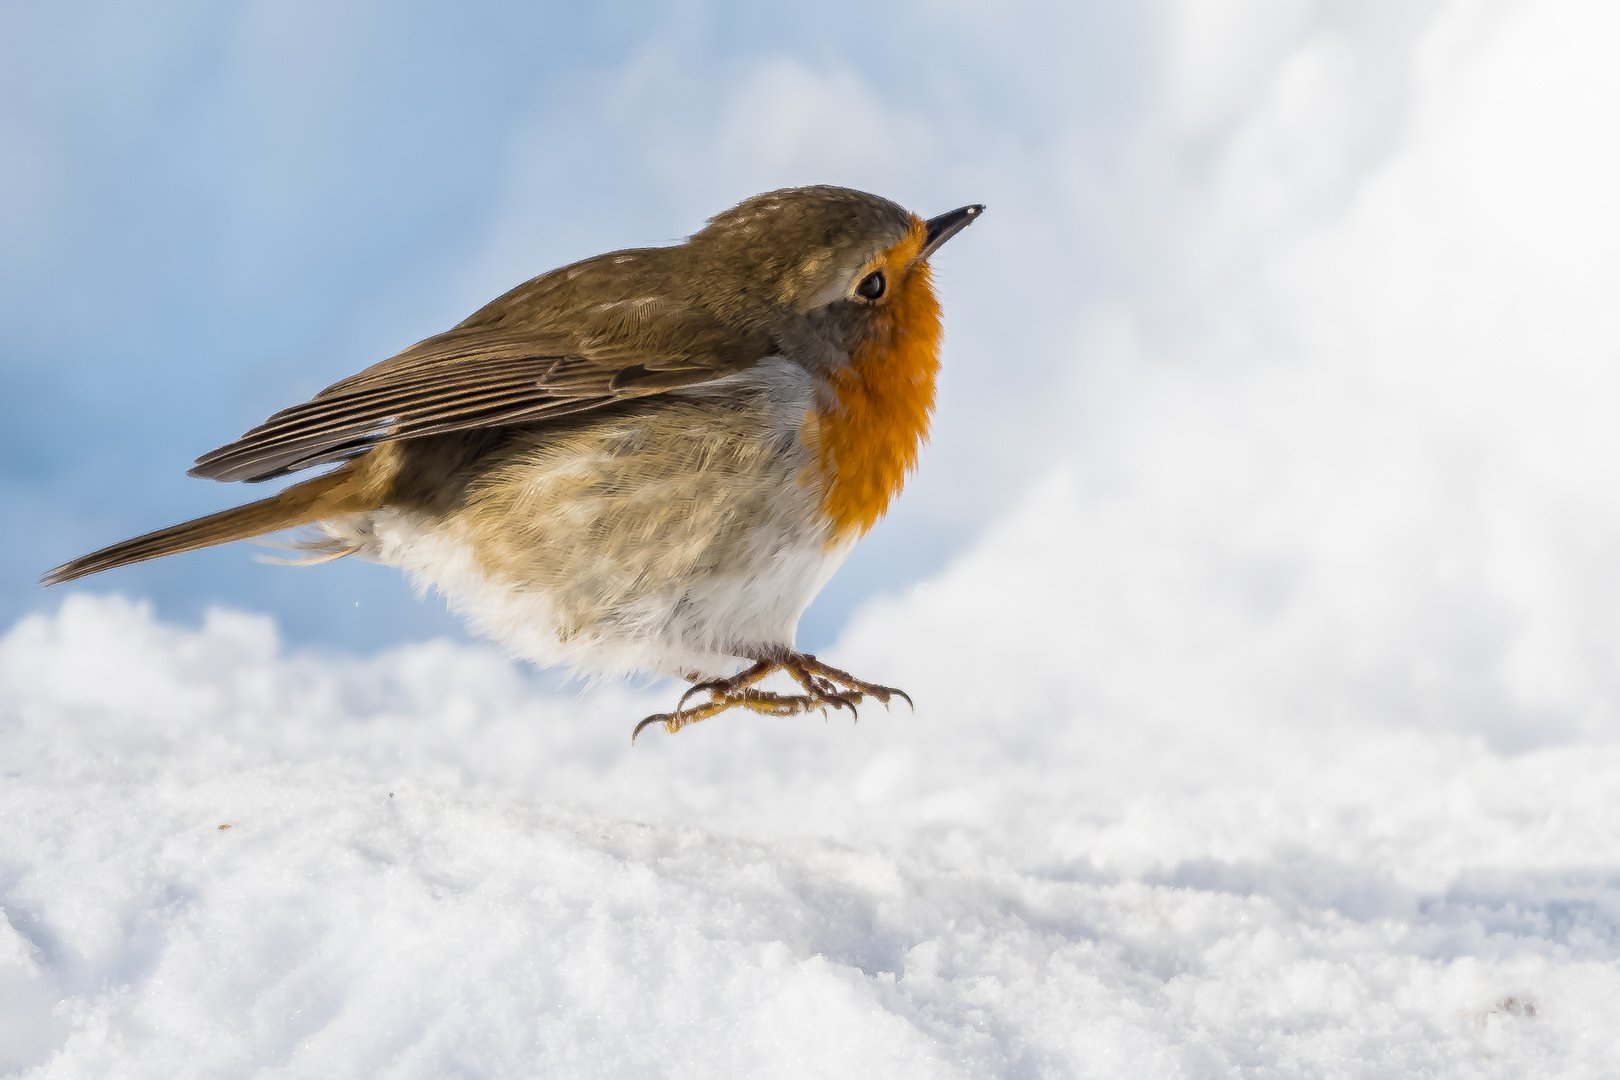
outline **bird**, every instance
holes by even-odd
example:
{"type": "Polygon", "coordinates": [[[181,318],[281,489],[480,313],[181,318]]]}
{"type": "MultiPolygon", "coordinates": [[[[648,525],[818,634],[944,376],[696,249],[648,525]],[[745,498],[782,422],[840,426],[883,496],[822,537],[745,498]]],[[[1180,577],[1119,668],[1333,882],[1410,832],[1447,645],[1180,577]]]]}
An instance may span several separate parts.
{"type": "Polygon", "coordinates": [[[930,259],[985,211],[976,203],[925,220],[889,199],[850,188],[822,185],[767,191],[715,216],[682,243],[610,252],[541,274],[513,288],[461,322],[282,411],[195,462],[192,477],[259,483],[320,466],[333,466],[268,498],[123,541],[57,567],[41,579],[46,587],[141,561],[302,528],[292,563],[305,565],[353,556],[397,567],[518,657],[596,677],[662,674],[692,683],[671,711],[644,718],[631,735],[657,724],[672,733],[733,708],[779,717],[911,697],[896,688],[864,681],[796,649],[796,626],[810,602],[898,495],[929,437],[940,364],[942,320],[930,259]],[[798,692],[781,694],[757,685],[784,672],[798,692]]]}

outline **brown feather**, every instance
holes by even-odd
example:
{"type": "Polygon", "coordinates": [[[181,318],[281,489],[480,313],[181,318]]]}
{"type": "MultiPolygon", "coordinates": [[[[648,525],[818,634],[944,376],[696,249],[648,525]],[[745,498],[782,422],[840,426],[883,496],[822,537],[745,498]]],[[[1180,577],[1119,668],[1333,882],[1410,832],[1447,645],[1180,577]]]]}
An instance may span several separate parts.
{"type": "Polygon", "coordinates": [[[44,586],[56,585],[99,572],[152,559],[304,526],[330,516],[373,509],[381,505],[386,491],[377,484],[367,484],[353,467],[345,467],[293,486],[272,497],[123,541],[55,568],[40,580],[44,586]]]}
{"type": "MultiPolygon", "coordinates": [[[[459,326],[331,386],[308,401],[280,411],[233,442],[200,457],[189,475],[223,481],[259,482],[316,465],[351,459],[383,443],[449,432],[532,423],[600,407],[610,402],[692,385],[726,375],[768,355],[768,343],[755,334],[737,334],[705,312],[680,301],[648,295],[633,301],[590,305],[581,311],[555,313],[550,329],[523,328],[507,307],[491,315],[504,298],[459,326]]],[[[535,305],[551,275],[516,289],[535,305]]]]}

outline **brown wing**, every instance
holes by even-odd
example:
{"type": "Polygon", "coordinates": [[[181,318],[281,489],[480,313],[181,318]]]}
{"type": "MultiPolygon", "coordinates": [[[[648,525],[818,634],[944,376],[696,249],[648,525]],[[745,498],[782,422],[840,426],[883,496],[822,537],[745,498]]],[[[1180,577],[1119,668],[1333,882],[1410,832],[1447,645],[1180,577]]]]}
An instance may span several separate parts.
{"type": "Polygon", "coordinates": [[[708,381],[741,369],[767,354],[766,344],[739,338],[696,309],[653,297],[592,306],[576,332],[508,329],[501,325],[465,323],[330,387],[306,402],[281,411],[237,440],[199,458],[188,475],[224,481],[263,481],[305,468],[357,457],[383,442],[470,429],[526,424],[599,407],[614,401],[708,381]]]}

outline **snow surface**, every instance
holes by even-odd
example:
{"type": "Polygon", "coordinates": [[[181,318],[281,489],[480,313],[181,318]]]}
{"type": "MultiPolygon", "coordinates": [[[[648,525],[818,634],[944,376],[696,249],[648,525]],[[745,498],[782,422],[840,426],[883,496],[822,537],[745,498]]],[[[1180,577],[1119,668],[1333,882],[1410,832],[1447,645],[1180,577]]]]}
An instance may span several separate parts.
{"type": "MultiPolygon", "coordinates": [[[[1213,710],[1134,721],[1107,708],[1079,708],[1061,667],[1030,665],[1010,690],[943,650],[917,655],[902,643],[929,619],[979,623],[979,610],[874,613],[841,654],[923,692],[919,714],[870,712],[859,722],[725,720],[627,746],[628,724],[664,699],[610,688],[581,698],[544,693],[493,652],[436,643],[350,661],[281,654],[268,620],[219,611],[200,630],[165,625],[120,599],[81,597],[18,626],[0,646],[5,771],[0,790],[0,1040],[8,1067],[43,1076],[834,1075],[887,1076],[1605,1074],[1620,1051],[1620,877],[1619,746],[1586,742],[1505,755],[1477,736],[1343,721],[1307,726],[1251,724],[1213,710]]],[[[1009,552],[991,550],[959,575],[991,587],[1009,552]]]]}
{"type": "MultiPolygon", "coordinates": [[[[1154,281],[1077,314],[1065,429],[1028,462],[1040,483],[971,550],[924,585],[865,606],[826,658],[914,693],[918,713],[864,709],[861,721],[724,717],[628,746],[633,721],[670,703],[670,688],[561,691],[487,650],[439,641],[360,658],[286,651],[263,617],[217,610],[200,628],[173,625],[120,598],[70,594],[56,613],[22,620],[0,644],[0,1069],[32,1076],[1616,1076],[1620,1048],[1620,391],[1619,15],[1611,4],[1440,4],[1401,72],[1413,89],[1399,135],[1355,170],[1341,163],[1365,89],[1386,77],[1331,26],[1286,49],[1259,88],[1195,54],[1166,145],[1190,145],[1222,105],[1221,79],[1252,95],[1213,164],[1208,205],[1166,209],[1185,241],[1154,281]]],[[[1276,4],[1237,5],[1264,29],[1276,4]]]]}

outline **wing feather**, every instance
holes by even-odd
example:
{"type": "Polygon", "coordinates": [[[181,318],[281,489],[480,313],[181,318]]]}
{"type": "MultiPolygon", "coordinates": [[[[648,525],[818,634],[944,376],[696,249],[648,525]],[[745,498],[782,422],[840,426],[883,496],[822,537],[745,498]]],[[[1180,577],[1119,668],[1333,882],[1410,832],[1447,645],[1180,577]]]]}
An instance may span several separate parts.
{"type": "Polygon", "coordinates": [[[217,480],[258,482],[314,466],[354,458],[384,442],[472,429],[527,424],[601,407],[618,399],[662,392],[722,377],[767,355],[766,344],[731,335],[706,314],[681,303],[662,301],[597,305],[574,331],[508,329],[469,321],[325,389],[310,400],[276,413],[238,439],[197,459],[189,475],[217,480]]]}

